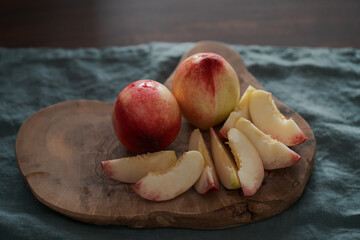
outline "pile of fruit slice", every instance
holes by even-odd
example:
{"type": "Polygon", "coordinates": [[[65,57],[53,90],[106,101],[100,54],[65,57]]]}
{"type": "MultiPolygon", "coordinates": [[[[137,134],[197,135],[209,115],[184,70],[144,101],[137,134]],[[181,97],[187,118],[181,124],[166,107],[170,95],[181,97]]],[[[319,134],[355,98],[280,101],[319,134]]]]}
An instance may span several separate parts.
{"type": "Polygon", "coordinates": [[[293,119],[286,119],[279,111],[272,98],[271,93],[261,90],[257,90],[251,86],[249,86],[234,109],[225,122],[218,135],[212,127],[210,133],[211,155],[199,129],[195,129],[192,133],[189,140],[189,149],[177,161],[175,151],[162,151],[102,162],[102,168],[108,176],[117,180],[128,183],[136,183],[132,188],[140,196],[148,200],[161,201],[172,199],[186,191],[193,186],[198,193],[205,194],[219,189],[219,180],[226,189],[242,189],[244,196],[253,196],[261,186],[264,176],[264,170],[270,170],[292,166],[300,160],[300,156],[288,147],[303,143],[307,138],[293,119]],[[230,151],[224,143],[226,138],[230,151]]]}
{"type": "Polygon", "coordinates": [[[175,151],[160,151],[153,153],[139,155],[132,157],[103,161],[102,164],[103,171],[111,178],[127,183],[136,183],[132,188],[137,194],[146,199],[156,201],[162,201],[171,199],[190,189],[199,178],[203,171],[205,163],[203,156],[199,151],[191,151],[185,152],[177,161],[175,151]]]}
{"type": "MultiPolygon", "coordinates": [[[[220,180],[223,182],[229,181],[226,176],[237,171],[241,187],[245,196],[250,196],[256,193],[262,183],[264,176],[264,170],[271,170],[293,166],[302,157],[288,147],[300,144],[306,141],[306,137],[293,119],[286,119],[280,112],[276,106],[272,98],[271,93],[261,90],[257,90],[250,85],[241,98],[238,104],[225,122],[220,131],[220,136],[226,139],[234,156],[237,167],[237,169],[232,164],[228,174],[222,174],[218,172],[220,180]]],[[[223,147],[222,152],[227,150],[223,147]]],[[[214,159],[216,154],[214,153],[214,159]]]]}
{"type": "Polygon", "coordinates": [[[222,56],[212,53],[198,53],[187,58],[179,65],[174,74],[172,87],[173,95],[163,84],[150,80],[139,80],[127,86],[119,95],[115,102],[112,119],[114,130],[120,142],[130,150],[141,155],[102,162],[102,168],[109,177],[127,183],[136,183],[132,189],[142,197],[150,200],[159,201],[169,200],[186,191],[193,186],[200,195],[219,190],[219,180],[226,189],[242,189],[244,196],[253,196],[260,187],[264,178],[264,170],[270,170],[292,166],[302,158],[287,146],[302,144],[307,138],[293,119],[286,119],[279,111],[272,98],[271,93],[248,86],[240,101],[240,84],[236,73],[232,67],[222,56]],[[188,150],[177,160],[175,151],[162,151],[177,137],[181,124],[181,114],[197,128],[210,131],[211,155],[199,129],[195,129],[190,136],[188,150]],[[212,127],[226,120],[219,133],[221,140],[212,127]],[[222,140],[227,140],[232,155],[222,140]]]}

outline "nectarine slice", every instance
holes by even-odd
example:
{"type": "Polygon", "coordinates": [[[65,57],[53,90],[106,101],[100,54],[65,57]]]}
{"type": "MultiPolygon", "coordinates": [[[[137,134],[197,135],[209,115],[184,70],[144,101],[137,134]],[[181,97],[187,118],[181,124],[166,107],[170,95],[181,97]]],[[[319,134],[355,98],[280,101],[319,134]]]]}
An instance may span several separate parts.
{"type": "Polygon", "coordinates": [[[260,187],[264,178],[264,170],[262,161],[255,147],[246,136],[237,129],[233,128],[229,130],[228,135],[229,145],[234,156],[238,167],[238,174],[244,196],[251,196],[255,194],[260,187]]]}
{"type": "Polygon", "coordinates": [[[201,153],[197,151],[190,151],[185,153],[180,157],[175,166],[172,167],[164,171],[156,172],[151,172],[139,181],[132,187],[135,192],[140,196],[146,199],[154,201],[163,201],[171,199],[183,193],[193,186],[202,173],[204,165],[204,161],[203,157],[201,153]]]}
{"type": "Polygon", "coordinates": [[[256,126],[246,119],[242,118],[235,124],[236,128],[240,130],[255,146],[262,160],[265,169],[270,170],[292,166],[299,161],[301,157],[295,152],[286,146],[282,143],[272,138],[261,131],[256,126]]]}
{"type": "Polygon", "coordinates": [[[220,180],[224,187],[228,189],[237,189],[241,187],[241,186],[237,172],[237,168],[233,159],[223,144],[218,137],[216,133],[213,128],[210,128],[210,135],[211,147],[214,164],[220,180]]]}
{"type": "Polygon", "coordinates": [[[202,194],[208,193],[212,191],[215,191],[219,189],[219,183],[218,178],[216,174],[215,167],[212,160],[211,156],[205,143],[201,133],[199,129],[195,129],[192,133],[190,137],[188,150],[190,151],[192,150],[196,150],[200,152],[203,156],[205,162],[203,171],[200,177],[194,185],[195,190],[199,193],[202,194]]]}
{"type": "Polygon", "coordinates": [[[155,171],[164,170],[176,164],[177,160],[176,155],[174,151],[158,151],[160,152],[149,153],[135,156],[131,157],[127,157],[118,159],[103,161],[101,162],[102,168],[105,174],[110,177],[114,179],[122,182],[131,183],[135,183],[145,176],[150,172],[155,171]]]}
{"type": "Polygon", "coordinates": [[[250,85],[248,87],[240,99],[238,103],[233,112],[231,112],[229,116],[220,130],[220,136],[224,138],[227,138],[227,133],[230,129],[234,127],[236,122],[242,117],[250,120],[249,107],[248,108],[249,98],[251,95],[256,89],[250,85]]]}
{"type": "Polygon", "coordinates": [[[256,89],[250,85],[248,87],[241,98],[240,99],[234,111],[238,112],[242,115],[240,116],[243,117],[249,120],[250,120],[250,113],[249,115],[248,105],[249,99],[251,95],[256,89]]]}
{"type": "Polygon", "coordinates": [[[288,119],[280,113],[274,102],[272,98],[271,93],[261,90],[256,90],[251,94],[249,102],[249,110],[252,122],[262,131],[267,134],[271,135],[271,137],[283,143],[287,146],[292,146],[297,145],[304,142],[307,138],[305,135],[292,118],[288,119]]]}

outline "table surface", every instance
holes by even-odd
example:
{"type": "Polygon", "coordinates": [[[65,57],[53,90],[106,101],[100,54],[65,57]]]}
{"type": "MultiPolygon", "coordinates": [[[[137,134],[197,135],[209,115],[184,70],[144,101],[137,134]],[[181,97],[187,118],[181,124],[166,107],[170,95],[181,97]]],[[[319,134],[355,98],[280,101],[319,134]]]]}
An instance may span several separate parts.
{"type": "Polygon", "coordinates": [[[23,1],[3,0],[0,5],[0,46],[5,47],[97,47],[133,45],[155,41],[178,42],[193,42],[201,40],[214,40],[234,44],[257,45],[294,46],[327,47],[360,47],[360,1],[356,0],[340,1],[331,0],[327,1],[263,0],[247,0],[243,1],[233,0],[178,0],[174,1],[160,0],[149,1],[145,0],[131,1],[101,0],[83,0],[23,1]]]}

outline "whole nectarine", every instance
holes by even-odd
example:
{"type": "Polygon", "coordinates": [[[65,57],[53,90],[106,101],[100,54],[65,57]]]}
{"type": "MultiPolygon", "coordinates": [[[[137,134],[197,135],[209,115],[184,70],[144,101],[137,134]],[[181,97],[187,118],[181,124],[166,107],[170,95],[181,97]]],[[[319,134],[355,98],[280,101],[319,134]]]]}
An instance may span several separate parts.
{"type": "Polygon", "coordinates": [[[151,80],[139,80],[130,84],[123,89],[118,96],[114,104],[112,118],[113,128],[117,137],[124,146],[131,151],[139,154],[163,150],[171,144],[178,134],[181,126],[181,112],[178,104],[172,93],[161,83],[151,80]]]}
{"type": "Polygon", "coordinates": [[[173,83],[172,87],[173,93],[179,104],[184,117],[192,124],[201,129],[205,130],[225,120],[234,109],[239,99],[240,93],[240,84],[236,73],[229,63],[222,57],[214,53],[199,53],[189,57],[182,62],[175,71],[173,83]]]}

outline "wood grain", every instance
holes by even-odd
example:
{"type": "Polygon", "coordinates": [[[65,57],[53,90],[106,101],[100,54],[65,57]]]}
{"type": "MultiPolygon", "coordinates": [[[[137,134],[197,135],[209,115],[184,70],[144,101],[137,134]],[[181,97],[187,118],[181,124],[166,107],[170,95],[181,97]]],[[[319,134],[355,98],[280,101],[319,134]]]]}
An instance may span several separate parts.
{"type": "MultiPolygon", "coordinates": [[[[276,215],[288,208],[297,201],[302,194],[313,168],[316,143],[311,129],[303,118],[277,100],[276,102],[282,112],[288,117],[293,117],[308,138],[308,141],[292,148],[303,157],[297,164],[289,168],[270,171],[266,171],[263,185],[253,197],[244,197],[241,190],[227,190],[221,187],[220,191],[204,195],[198,195],[193,188],[173,200],[162,202],[152,202],[141,198],[132,191],[130,184],[121,183],[106,177],[101,168],[100,161],[133,155],[118,142],[112,129],[111,120],[112,103],[83,100],[55,104],[39,111],[28,118],[20,128],[16,141],[16,154],[19,168],[30,189],[39,201],[58,212],[70,217],[87,223],[125,225],[136,228],[169,227],[204,229],[217,229],[237,226],[261,220],[276,215]]],[[[215,52],[222,55],[232,64],[239,76],[243,93],[248,84],[261,88],[259,84],[247,70],[240,56],[235,52],[222,44],[214,42],[199,42],[183,58],[196,52],[215,52]]],[[[169,149],[175,149],[179,157],[187,149],[189,137],[193,127],[184,119],[180,133],[169,149]]],[[[203,132],[208,144],[209,138],[208,132],[203,132]]],[[[166,82],[167,87],[171,85],[172,76],[166,82]]]]}

